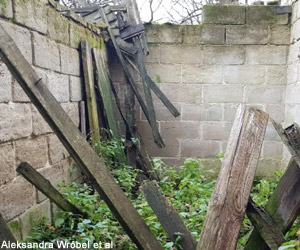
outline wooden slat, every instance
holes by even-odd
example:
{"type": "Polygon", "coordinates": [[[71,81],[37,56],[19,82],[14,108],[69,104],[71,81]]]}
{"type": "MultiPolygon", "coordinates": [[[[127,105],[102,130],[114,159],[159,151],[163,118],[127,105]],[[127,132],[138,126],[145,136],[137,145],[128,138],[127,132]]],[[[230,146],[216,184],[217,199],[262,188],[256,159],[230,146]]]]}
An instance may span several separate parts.
{"type": "MultiPolygon", "coordinates": [[[[132,89],[128,83],[126,84],[125,97],[125,105],[126,125],[127,123],[126,130],[126,139],[127,143],[132,142],[132,138],[136,138],[136,128],[135,126],[136,122],[135,117],[135,97],[132,89]]],[[[134,145],[130,146],[129,144],[126,148],[126,150],[127,160],[129,165],[135,168],[137,167],[137,147],[134,145]]]]}
{"type": "Polygon", "coordinates": [[[300,167],[300,130],[299,125],[295,123],[284,129],[283,129],[281,125],[272,120],[272,123],[274,127],[281,139],[288,149],[292,156],[295,160],[300,167]]]}
{"type": "Polygon", "coordinates": [[[14,42],[0,24],[0,57],[23,88],[25,92],[58,137],[78,165],[90,180],[95,189],[97,190],[126,232],[139,249],[157,250],[162,248],[150,230],[131,203],[117,184],[98,155],[95,152],[51,93],[43,82],[34,71],[31,65],[27,62],[14,42]]]}
{"type": "Polygon", "coordinates": [[[79,107],[80,121],[80,129],[81,133],[85,136],[87,135],[86,128],[86,116],[85,107],[85,103],[86,102],[82,101],[79,103],[79,107]]]}
{"type": "MultiPolygon", "coordinates": [[[[120,99],[118,96],[116,89],[115,89],[113,84],[110,86],[112,87],[112,91],[115,97],[116,102],[119,112],[126,127],[126,131],[131,134],[129,134],[125,135],[130,138],[134,138],[138,139],[139,143],[139,147],[136,147],[136,161],[140,166],[144,173],[151,179],[155,179],[153,175],[153,168],[148,155],[145,149],[145,146],[142,138],[138,131],[137,127],[135,126],[135,122],[134,115],[130,114],[131,110],[134,110],[134,97],[130,96],[129,98],[133,98],[133,100],[130,100],[130,106],[127,106],[128,103],[126,101],[126,106],[127,112],[125,109],[125,114],[121,107],[120,99]]],[[[127,87],[131,88],[129,85],[127,87]]]]}
{"type": "Polygon", "coordinates": [[[247,217],[249,218],[251,222],[264,240],[268,246],[271,250],[278,250],[278,249],[285,241],[284,236],[280,229],[273,219],[270,216],[270,215],[258,206],[256,205],[254,201],[250,199],[246,210],[247,217]]]}
{"type": "Polygon", "coordinates": [[[28,164],[28,163],[23,162],[17,167],[17,172],[20,174],[28,181],[32,184],[48,198],[52,201],[59,207],[63,210],[71,212],[75,214],[79,214],[85,216],[87,216],[82,212],[75,206],[68,201],[66,199],[57,189],[53,187],[49,180],[45,179],[42,175],[28,164]]]}
{"type": "Polygon", "coordinates": [[[145,197],[148,203],[156,215],[160,222],[162,226],[168,235],[169,239],[175,242],[178,236],[176,233],[181,233],[182,240],[178,242],[184,250],[196,250],[196,241],[194,240],[192,235],[185,225],[182,219],[177,212],[173,207],[170,202],[161,192],[156,182],[152,181],[145,184],[139,188],[145,197]]]}
{"type": "Polygon", "coordinates": [[[120,139],[121,135],[116,116],[115,112],[114,105],[111,94],[111,85],[110,80],[108,76],[108,71],[106,62],[105,57],[106,50],[104,49],[94,49],[92,50],[96,67],[96,71],[98,76],[97,83],[98,88],[97,88],[103,101],[105,111],[108,122],[109,127],[112,131],[114,137],[120,139]]]}
{"type": "MultiPolygon", "coordinates": [[[[0,245],[4,242],[9,243],[9,242],[13,243],[17,243],[17,242],[15,238],[8,227],[0,212],[0,245]]],[[[14,249],[20,249],[18,248],[6,248],[6,247],[3,249],[9,249],[7,250],[14,249]]]]}
{"type": "Polygon", "coordinates": [[[134,43],[136,47],[138,50],[136,58],[137,58],[137,63],[139,68],[140,74],[142,81],[146,100],[147,108],[149,115],[149,122],[152,129],[152,133],[154,140],[154,141],[157,145],[157,146],[161,148],[165,146],[163,140],[160,135],[156,120],[156,116],[151,92],[150,87],[148,83],[148,75],[145,66],[144,57],[144,53],[140,41],[141,43],[140,38],[134,38],[134,43]]]}
{"type": "Polygon", "coordinates": [[[91,50],[88,40],[81,41],[81,53],[82,61],[84,76],[85,90],[87,102],[88,117],[90,130],[90,135],[92,140],[92,144],[98,154],[100,151],[100,137],[99,120],[97,108],[97,104],[96,100],[94,75],[92,57],[91,50]]]}
{"type": "MultiPolygon", "coordinates": [[[[94,49],[92,50],[96,67],[97,75],[98,75],[97,84],[99,93],[102,99],[107,121],[110,129],[113,133],[113,137],[121,140],[121,135],[116,116],[115,111],[114,105],[111,94],[111,85],[110,80],[108,76],[108,70],[105,57],[106,50],[103,48],[101,49],[94,49]]],[[[121,163],[126,163],[126,157],[124,152],[120,152],[116,155],[116,159],[121,163]]]]}
{"type": "MultiPolygon", "coordinates": [[[[166,107],[174,117],[177,117],[181,114],[165,95],[159,88],[153,80],[152,80],[150,76],[148,76],[147,79],[149,85],[152,90],[161,101],[166,107]]],[[[139,70],[134,64],[128,56],[124,57],[127,61],[138,74],[140,74],[140,72],[139,70]]]]}
{"type": "Polygon", "coordinates": [[[238,110],[236,116],[231,132],[227,146],[226,152],[214,191],[210,203],[200,240],[197,246],[197,250],[206,250],[210,249],[219,250],[235,250],[241,225],[243,220],[251,189],[254,177],[260,154],[261,147],[268,121],[268,114],[255,108],[251,107],[246,108],[242,104],[238,110]]]}

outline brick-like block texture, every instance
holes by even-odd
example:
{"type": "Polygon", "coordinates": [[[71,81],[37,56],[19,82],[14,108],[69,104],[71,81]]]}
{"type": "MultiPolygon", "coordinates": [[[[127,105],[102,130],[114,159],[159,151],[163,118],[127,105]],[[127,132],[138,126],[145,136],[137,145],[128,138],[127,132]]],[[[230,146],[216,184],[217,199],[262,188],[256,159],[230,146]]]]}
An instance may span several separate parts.
{"type": "Polygon", "coordinates": [[[0,207],[0,211],[3,216],[7,221],[23,213],[35,203],[35,190],[33,186],[21,176],[15,179],[11,182],[7,184],[0,187],[0,201],[1,199],[0,207]]]}

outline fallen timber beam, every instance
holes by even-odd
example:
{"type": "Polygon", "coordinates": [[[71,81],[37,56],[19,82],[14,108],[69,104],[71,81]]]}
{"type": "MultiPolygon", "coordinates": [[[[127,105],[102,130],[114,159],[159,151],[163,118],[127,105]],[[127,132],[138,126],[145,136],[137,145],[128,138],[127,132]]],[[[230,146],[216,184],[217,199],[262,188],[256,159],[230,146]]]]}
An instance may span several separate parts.
{"type": "Polygon", "coordinates": [[[20,174],[28,181],[32,184],[48,198],[52,201],[59,207],[63,210],[66,211],[73,212],[71,213],[87,216],[74,205],[67,200],[58,190],[53,187],[49,180],[45,179],[42,175],[26,162],[21,162],[23,163],[20,163],[16,171],[20,174]]]}
{"type": "MultiPolygon", "coordinates": [[[[294,157],[290,161],[287,169],[285,173],[280,180],[276,188],[270,198],[268,202],[266,207],[266,211],[278,225],[284,235],[291,227],[300,212],[300,170],[299,166],[294,157]]],[[[243,250],[265,250],[269,249],[267,245],[257,230],[254,228],[243,250]]],[[[284,130],[281,125],[278,124],[274,121],[272,121],[274,127],[285,144],[290,146],[288,148],[294,147],[293,151],[296,151],[300,144],[290,143],[288,138],[285,133],[291,131],[291,126],[284,130]]],[[[296,138],[300,135],[298,126],[293,126],[294,130],[293,134],[296,138]]],[[[295,142],[295,137],[292,137],[291,141],[295,142]]]]}
{"type": "Polygon", "coordinates": [[[30,64],[26,60],[21,53],[14,42],[0,24],[0,57],[8,67],[12,74],[17,80],[28,96],[63,144],[78,165],[90,180],[96,190],[101,196],[131,239],[139,249],[158,250],[162,248],[150,230],[131,203],[117,184],[100,158],[86,140],[51,93],[43,82],[37,75],[30,64]]]}
{"type": "Polygon", "coordinates": [[[264,240],[270,249],[271,250],[278,250],[278,249],[285,241],[284,236],[280,229],[276,223],[270,216],[270,215],[258,206],[256,205],[254,201],[250,199],[247,206],[246,213],[251,222],[258,231],[261,236],[264,240]]]}
{"type": "MultiPolygon", "coordinates": [[[[16,239],[15,238],[11,232],[0,212],[0,245],[5,242],[8,244],[9,242],[12,243],[17,243],[16,239]]],[[[13,248],[8,248],[4,247],[3,249],[9,249],[7,250],[14,249],[18,249],[20,248],[11,247],[13,248]]]]}
{"type": "Polygon", "coordinates": [[[253,107],[246,108],[245,105],[241,105],[238,109],[228,142],[225,156],[209,206],[206,218],[197,248],[197,250],[206,250],[210,249],[219,250],[235,250],[241,226],[244,216],[250,193],[254,177],[260,154],[262,144],[268,120],[268,114],[253,107]]]}
{"type": "Polygon", "coordinates": [[[140,189],[147,201],[159,220],[162,226],[168,235],[169,239],[176,243],[177,236],[176,233],[181,233],[182,240],[178,243],[182,248],[180,249],[189,250],[195,250],[197,245],[195,240],[194,240],[192,235],[185,225],[182,219],[177,212],[173,207],[170,202],[161,192],[156,182],[152,181],[147,183],[140,187],[140,189]]]}

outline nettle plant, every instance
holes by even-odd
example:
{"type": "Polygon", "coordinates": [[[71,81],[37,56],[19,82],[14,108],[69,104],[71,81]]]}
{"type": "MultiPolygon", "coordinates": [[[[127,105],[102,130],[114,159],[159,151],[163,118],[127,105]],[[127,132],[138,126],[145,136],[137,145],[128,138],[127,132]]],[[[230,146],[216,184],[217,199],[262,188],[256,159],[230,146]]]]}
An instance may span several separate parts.
{"type": "MultiPolygon", "coordinates": [[[[72,203],[81,208],[82,211],[88,214],[87,219],[69,212],[59,211],[54,224],[47,224],[46,220],[35,228],[27,240],[31,242],[53,242],[57,239],[62,239],[68,242],[75,241],[83,243],[89,242],[92,244],[96,242],[114,242],[114,249],[130,250],[136,248],[117,221],[105,203],[90,185],[83,183],[73,183],[69,185],[61,184],[59,185],[65,197],[72,203]]],[[[155,175],[160,176],[159,185],[163,194],[167,197],[183,219],[186,225],[196,240],[198,240],[202,229],[208,207],[208,204],[216,182],[210,171],[205,170],[200,161],[196,159],[187,159],[182,166],[178,167],[166,166],[160,158],[155,158],[153,161],[155,175]]],[[[176,242],[170,242],[160,223],[145,199],[135,186],[143,184],[135,182],[139,171],[123,164],[116,164],[112,159],[119,151],[124,150],[124,140],[111,140],[100,145],[102,149],[100,155],[111,172],[117,182],[155,235],[158,240],[165,249],[181,249],[180,244],[181,236],[179,233],[176,242]]],[[[254,201],[259,205],[264,207],[277,184],[282,174],[276,173],[274,180],[256,179],[254,185],[251,196],[254,201]]],[[[291,240],[281,247],[281,249],[296,249],[300,246],[297,240],[298,235],[299,221],[296,221],[293,227],[286,236],[286,240],[291,240]]],[[[245,217],[240,235],[239,246],[244,246],[252,227],[250,221],[245,217]]]]}

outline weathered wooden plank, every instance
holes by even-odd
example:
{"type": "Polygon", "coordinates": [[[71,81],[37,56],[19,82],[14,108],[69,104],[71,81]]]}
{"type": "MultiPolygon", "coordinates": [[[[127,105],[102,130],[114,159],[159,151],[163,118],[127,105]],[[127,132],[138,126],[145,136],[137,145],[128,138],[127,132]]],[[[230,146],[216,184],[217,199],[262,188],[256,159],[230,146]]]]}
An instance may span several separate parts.
{"type": "Polygon", "coordinates": [[[160,135],[157,124],[156,120],[156,116],[150,88],[147,79],[148,81],[148,75],[145,66],[144,57],[144,53],[141,44],[140,38],[134,38],[133,40],[135,45],[138,50],[136,58],[137,63],[139,68],[140,74],[142,81],[146,100],[147,108],[149,115],[149,122],[152,129],[152,135],[157,146],[161,148],[165,146],[163,140],[160,135]]]}
{"type": "Polygon", "coordinates": [[[272,120],[272,123],[274,127],[281,139],[288,149],[292,156],[295,160],[300,167],[300,130],[299,125],[295,123],[291,125],[284,129],[283,129],[281,125],[272,120]]]}
{"type": "Polygon", "coordinates": [[[266,212],[258,206],[256,205],[254,201],[250,199],[248,204],[247,206],[246,213],[251,222],[264,240],[268,246],[271,250],[278,250],[278,249],[281,245],[281,244],[285,242],[284,236],[277,224],[274,221],[267,212],[266,212]]]}
{"type": "Polygon", "coordinates": [[[99,119],[98,115],[96,97],[94,83],[95,85],[92,57],[90,46],[88,40],[81,41],[81,54],[84,76],[85,90],[87,102],[88,117],[90,130],[90,135],[92,140],[92,144],[95,149],[97,153],[100,153],[100,136],[99,119]]]}
{"type": "Polygon", "coordinates": [[[268,120],[268,114],[253,107],[245,108],[245,105],[241,105],[238,110],[236,116],[231,132],[227,146],[226,152],[214,191],[210,203],[200,240],[197,246],[197,250],[206,250],[210,249],[219,250],[223,249],[230,250],[235,250],[239,233],[244,216],[250,193],[255,173],[268,120]]]}
{"type": "MultiPolygon", "coordinates": [[[[151,78],[150,76],[147,76],[147,80],[149,85],[152,90],[161,101],[167,108],[174,117],[177,117],[181,114],[165,95],[159,88],[156,84],[151,78]]],[[[139,70],[127,55],[125,58],[127,61],[138,74],[140,74],[140,72],[139,70]]]]}
{"type": "Polygon", "coordinates": [[[49,180],[45,179],[40,173],[33,168],[27,163],[25,162],[21,162],[23,163],[20,163],[16,171],[21,174],[24,178],[32,184],[48,198],[52,201],[59,207],[63,210],[71,212],[75,214],[79,214],[85,216],[86,216],[81,210],[74,205],[72,204],[68,201],[66,199],[58,190],[53,187],[49,180]]]}
{"type": "MultiPolygon", "coordinates": [[[[290,228],[300,212],[300,171],[299,166],[294,157],[291,160],[285,173],[279,182],[274,192],[270,198],[266,207],[266,211],[272,218],[277,224],[280,228],[284,235],[290,228]]],[[[284,130],[280,125],[273,121],[272,121],[275,128],[279,135],[282,139],[284,143],[288,146],[289,150],[292,150],[292,154],[297,153],[296,157],[299,158],[299,153],[298,149],[300,144],[297,145],[295,140],[292,135],[295,134],[295,138],[299,138],[298,136],[299,130],[298,126],[291,126],[284,130]],[[289,133],[292,132],[290,136],[286,136],[285,132],[289,133]]],[[[259,233],[255,228],[251,234],[247,243],[244,250],[266,250],[269,248],[259,233]]]]}
{"type": "MultiPolygon", "coordinates": [[[[96,67],[97,75],[98,76],[97,83],[99,93],[102,99],[106,118],[110,129],[112,132],[114,138],[121,139],[121,135],[119,127],[117,121],[114,105],[111,94],[111,85],[110,80],[108,76],[108,70],[105,57],[106,51],[104,47],[102,50],[98,49],[94,49],[92,50],[96,67]]],[[[120,152],[116,155],[116,159],[121,163],[126,163],[126,157],[124,152],[120,152]]]]}
{"type": "MultiPolygon", "coordinates": [[[[135,114],[135,97],[132,89],[128,83],[126,84],[125,97],[125,105],[126,125],[127,123],[126,130],[126,139],[127,143],[132,142],[132,138],[136,138],[136,128],[135,123],[136,125],[135,114]]],[[[137,167],[137,149],[135,145],[127,145],[126,150],[127,160],[129,165],[135,168],[137,167]]]]}
{"type": "Polygon", "coordinates": [[[85,102],[83,101],[82,100],[79,104],[80,121],[80,129],[81,133],[85,136],[87,135],[86,128],[86,117],[85,106],[85,102]]]}
{"type": "Polygon", "coordinates": [[[126,232],[139,249],[145,249],[150,250],[157,249],[162,249],[155,237],[121,189],[115,181],[100,158],[86,140],[51,93],[43,82],[34,71],[31,65],[27,62],[14,42],[0,24],[0,57],[20,84],[30,99],[53,130],[78,165],[90,180],[96,190],[104,200],[126,232]]]}
{"type": "MultiPolygon", "coordinates": [[[[0,247],[3,242],[9,243],[17,243],[16,239],[15,238],[8,227],[0,212],[0,247]]],[[[8,248],[4,247],[3,249],[9,249],[7,250],[14,249],[20,249],[18,248],[8,248]]]]}
{"type": "MultiPolygon", "coordinates": [[[[282,233],[285,234],[290,228],[300,212],[300,170],[298,165],[294,159],[291,160],[285,173],[279,182],[274,192],[270,198],[266,207],[266,211],[272,218],[280,228],[282,233]]],[[[258,231],[254,228],[245,246],[244,250],[268,250],[269,248],[260,235],[258,231]]]]}
{"type": "Polygon", "coordinates": [[[147,201],[159,220],[162,226],[168,235],[169,239],[175,242],[178,236],[176,233],[181,233],[182,240],[179,243],[184,250],[196,250],[196,241],[194,240],[192,235],[185,225],[182,219],[177,212],[173,207],[170,202],[161,192],[156,182],[152,181],[147,183],[143,185],[140,189],[147,201]]]}
{"type": "Polygon", "coordinates": [[[109,127],[111,130],[115,138],[121,138],[121,135],[120,130],[118,125],[113,102],[111,94],[111,85],[110,80],[108,76],[108,71],[106,62],[105,57],[106,50],[105,49],[99,50],[101,49],[94,49],[92,50],[96,67],[97,76],[98,76],[97,82],[98,90],[102,99],[109,127]]]}
{"type": "MultiPolygon", "coordinates": [[[[139,147],[136,147],[136,161],[139,165],[141,170],[151,179],[155,179],[153,175],[153,168],[149,157],[145,149],[145,146],[142,138],[138,131],[138,130],[135,125],[135,119],[133,114],[132,116],[131,110],[134,110],[134,96],[131,96],[132,93],[129,92],[130,97],[128,98],[133,98],[133,100],[130,100],[129,103],[126,102],[126,107],[125,114],[123,110],[122,111],[120,100],[116,91],[113,84],[110,86],[112,87],[112,91],[115,97],[116,102],[119,112],[126,127],[126,129],[127,133],[131,133],[126,135],[128,139],[134,138],[138,139],[139,143],[139,147]],[[128,103],[130,105],[128,106],[127,106],[128,103]]],[[[131,92],[133,92],[132,88],[131,88],[128,83],[128,87],[130,88],[131,92]]]]}

